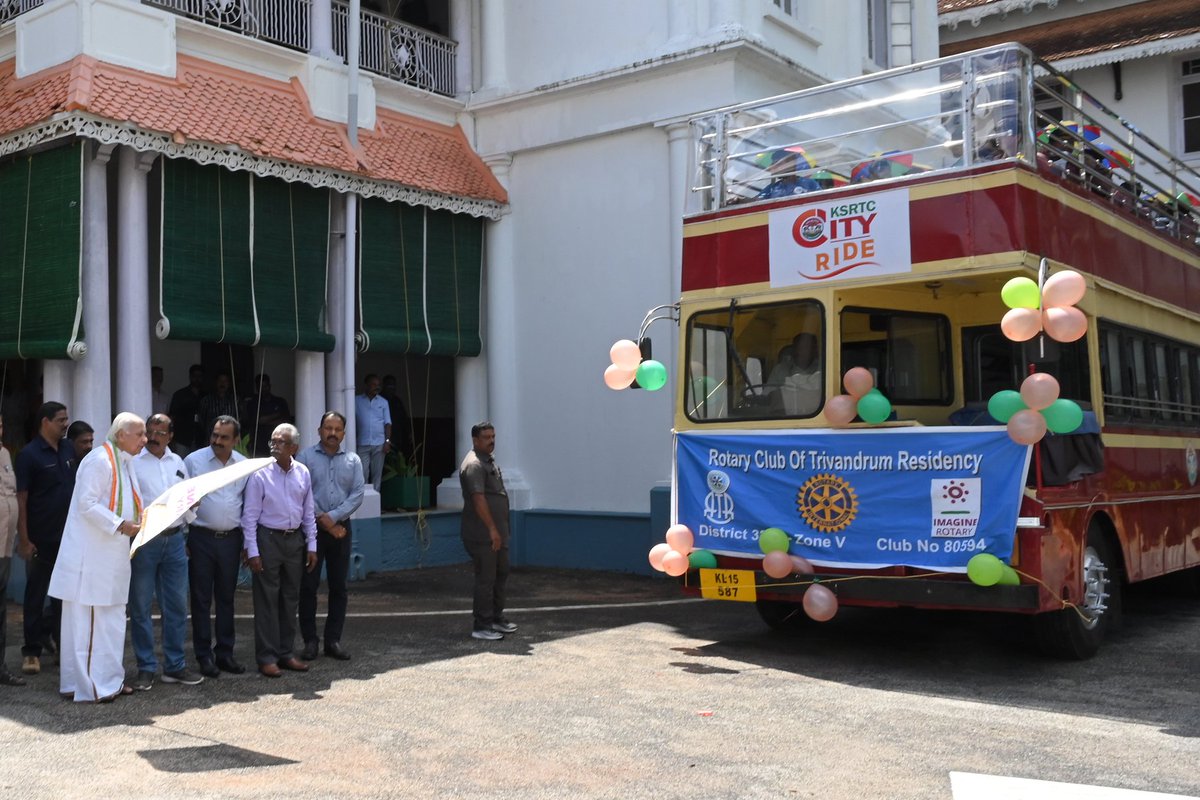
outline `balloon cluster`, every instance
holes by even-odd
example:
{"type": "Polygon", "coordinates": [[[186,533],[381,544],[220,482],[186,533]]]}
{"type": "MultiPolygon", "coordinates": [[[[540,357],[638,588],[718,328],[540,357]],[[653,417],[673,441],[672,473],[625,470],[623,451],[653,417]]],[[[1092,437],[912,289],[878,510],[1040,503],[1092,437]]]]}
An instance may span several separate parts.
{"type": "Polygon", "coordinates": [[[1044,330],[1051,338],[1061,342],[1073,342],[1082,337],[1087,331],[1087,317],[1074,305],[1082,299],[1086,289],[1084,278],[1077,272],[1066,270],[1051,276],[1039,290],[1038,283],[1027,277],[1019,277],[1009,280],[1001,290],[1001,297],[1010,310],[1002,317],[1001,328],[1005,336],[1013,341],[1021,342],[1029,340],[1044,330]]]}
{"type": "Polygon", "coordinates": [[[656,544],[648,553],[649,564],[656,570],[663,572],[673,577],[681,576],[690,569],[716,568],[718,564],[715,556],[712,552],[702,549],[694,549],[694,536],[690,528],[682,524],[676,524],[667,529],[664,543],[656,544]]]}
{"type": "Polygon", "coordinates": [[[1020,581],[1019,577],[1013,568],[1004,563],[994,555],[986,553],[979,553],[969,560],[967,566],[967,573],[970,580],[975,584],[980,586],[1007,585],[1019,585],[1020,581]]]}
{"type": "MultiPolygon", "coordinates": [[[[785,531],[772,527],[760,532],[758,540],[760,549],[764,554],[762,569],[770,577],[778,579],[786,578],[794,574],[810,575],[814,573],[813,566],[803,557],[787,553],[791,539],[785,531]]],[[[801,603],[807,615],[818,622],[827,621],[837,614],[838,602],[836,594],[820,583],[814,582],[806,590],[801,603]]]]}
{"type": "Polygon", "coordinates": [[[996,393],[989,399],[987,407],[989,414],[999,422],[1006,424],[1010,437],[1019,444],[1027,445],[1034,444],[1042,439],[1048,430],[1057,434],[1071,433],[1079,427],[1083,420],[1083,411],[1075,401],[1059,398],[1060,387],[1056,379],[1047,373],[1033,373],[1024,380],[1019,391],[1003,390],[996,393]]]}
{"type": "Polygon", "coordinates": [[[640,387],[651,391],[661,389],[667,382],[666,368],[662,363],[652,359],[643,360],[639,346],[631,340],[623,339],[614,343],[610,349],[611,365],[605,370],[604,381],[609,388],[616,390],[628,388],[636,378],[640,387]]]}
{"type": "Polygon", "coordinates": [[[877,424],[887,419],[892,414],[892,407],[889,401],[875,386],[873,374],[864,367],[854,367],[847,371],[843,378],[843,384],[847,392],[830,398],[825,405],[824,414],[832,426],[841,426],[849,424],[857,416],[869,423],[877,424]]]}

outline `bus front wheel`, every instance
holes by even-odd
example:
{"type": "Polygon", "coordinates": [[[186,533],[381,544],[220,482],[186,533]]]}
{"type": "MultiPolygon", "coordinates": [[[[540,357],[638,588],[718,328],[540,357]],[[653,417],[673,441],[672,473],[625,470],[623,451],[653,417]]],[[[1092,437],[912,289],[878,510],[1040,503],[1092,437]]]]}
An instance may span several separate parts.
{"type": "Polygon", "coordinates": [[[1082,556],[1083,596],[1075,606],[1035,615],[1032,620],[1036,642],[1043,653],[1054,657],[1076,660],[1085,660],[1095,655],[1108,632],[1118,627],[1121,608],[1120,558],[1101,529],[1093,527],[1089,532],[1082,556]]]}

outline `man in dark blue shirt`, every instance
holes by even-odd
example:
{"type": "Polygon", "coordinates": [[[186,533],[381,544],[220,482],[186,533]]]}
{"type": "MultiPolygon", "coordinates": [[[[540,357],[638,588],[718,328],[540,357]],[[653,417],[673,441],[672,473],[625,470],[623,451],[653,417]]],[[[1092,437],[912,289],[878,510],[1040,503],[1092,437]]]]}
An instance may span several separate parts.
{"type": "Polygon", "coordinates": [[[39,434],[16,456],[15,469],[17,486],[19,553],[27,561],[27,576],[24,599],[24,638],[22,672],[36,675],[41,669],[40,659],[46,637],[58,642],[58,628],[62,602],[52,598],[50,615],[45,613],[49,583],[61,541],[74,484],[71,462],[75,455],[73,446],[63,438],[68,425],[67,408],[59,402],[45,402],[38,411],[39,434]]]}

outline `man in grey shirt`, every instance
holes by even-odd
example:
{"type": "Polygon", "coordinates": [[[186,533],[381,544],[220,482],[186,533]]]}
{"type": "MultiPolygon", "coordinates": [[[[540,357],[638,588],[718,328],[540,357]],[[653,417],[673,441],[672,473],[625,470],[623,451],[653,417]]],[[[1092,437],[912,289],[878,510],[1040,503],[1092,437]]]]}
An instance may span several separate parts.
{"type": "Polygon", "coordinates": [[[464,545],[473,562],[475,579],[473,604],[474,622],[472,638],[496,641],[517,630],[517,626],[503,617],[506,581],[509,573],[509,504],[500,469],[494,460],[495,436],[494,425],[482,421],[471,428],[473,450],[464,459],[460,468],[460,478],[464,499],[461,533],[464,545]]]}

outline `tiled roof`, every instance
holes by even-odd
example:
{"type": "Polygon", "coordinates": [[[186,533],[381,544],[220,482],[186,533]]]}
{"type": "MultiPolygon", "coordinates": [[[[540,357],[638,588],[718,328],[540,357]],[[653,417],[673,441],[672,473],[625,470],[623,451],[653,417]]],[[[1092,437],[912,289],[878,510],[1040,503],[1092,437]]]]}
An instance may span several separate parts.
{"type": "Polygon", "coordinates": [[[1033,26],[941,45],[941,55],[946,56],[1009,41],[1019,41],[1047,61],[1057,61],[1078,56],[1196,34],[1200,31],[1200,4],[1193,0],[1153,0],[1094,13],[1041,23],[1033,26]]]}
{"type": "Polygon", "coordinates": [[[177,144],[193,141],[235,147],[254,156],[309,167],[315,167],[445,195],[505,203],[507,194],[471,147],[460,129],[380,110],[374,131],[360,129],[360,153],[352,152],[343,126],[314,117],[300,81],[279,82],[181,54],[175,78],[162,77],[104,63],[85,56],[25,78],[15,79],[13,60],[0,63],[0,138],[44,121],[60,112],[77,111],[171,136],[177,144]]]}

